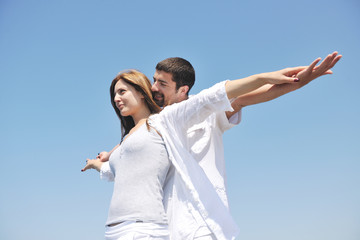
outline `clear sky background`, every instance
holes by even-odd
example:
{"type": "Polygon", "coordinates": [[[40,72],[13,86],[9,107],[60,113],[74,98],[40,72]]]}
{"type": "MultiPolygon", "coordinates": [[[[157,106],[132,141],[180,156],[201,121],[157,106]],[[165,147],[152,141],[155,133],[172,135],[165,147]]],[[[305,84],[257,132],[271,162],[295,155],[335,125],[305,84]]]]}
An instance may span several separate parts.
{"type": "Polygon", "coordinates": [[[103,239],[105,221],[112,192],[112,184],[100,180],[97,171],[80,172],[87,157],[95,157],[101,150],[110,150],[120,140],[120,124],[110,104],[109,91],[110,82],[120,70],[134,68],[144,72],[151,80],[156,63],[168,57],[180,56],[190,61],[196,70],[196,82],[191,94],[226,79],[236,79],[262,72],[278,70],[287,67],[310,64],[317,57],[323,57],[336,50],[343,55],[343,59],[335,66],[333,75],[321,77],[302,89],[270,102],[244,108],[241,124],[227,132],[224,137],[228,175],[228,189],[232,213],[242,231],[238,239],[251,240],[360,240],[360,109],[359,105],[360,5],[359,0],[249,1],[160,1],[80,0],[66,1],[0,0],[0,69],[1,91],[0,146],[1,150],[0,201],[0,240],[34,239],[39,240],[103,239]]]}

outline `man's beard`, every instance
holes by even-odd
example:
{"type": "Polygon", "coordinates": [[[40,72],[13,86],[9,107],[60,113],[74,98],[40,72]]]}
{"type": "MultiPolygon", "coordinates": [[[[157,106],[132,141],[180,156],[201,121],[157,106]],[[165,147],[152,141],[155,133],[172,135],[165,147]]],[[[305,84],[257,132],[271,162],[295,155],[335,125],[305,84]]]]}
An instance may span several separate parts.
{"type": "Polygon", "coordinates": [[[159,107],[163,107],[164,105],[164,95],[158,92],[153,92],[152,97],[153,95],[153,99],[155,102],[159,107]],[[161,99],[158,99],[154,96],[156,95],[160,95],[161,99]]]}

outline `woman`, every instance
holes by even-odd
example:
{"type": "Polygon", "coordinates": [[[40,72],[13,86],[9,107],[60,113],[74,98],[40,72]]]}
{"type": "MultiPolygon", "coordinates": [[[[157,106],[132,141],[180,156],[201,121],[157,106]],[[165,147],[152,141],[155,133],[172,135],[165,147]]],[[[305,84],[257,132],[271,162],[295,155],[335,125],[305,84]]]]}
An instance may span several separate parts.
{"type": "MultiPolygon", "coordinates": [[[[154,129],[150,128],[146,121],[149,115],[160,111],[160,109],[155,103],[151,97],[151,86],[149,81],[146,76],[134,70],[119,74],[113,81],[110,88],[111,101],[116,113],[120,119],[121,123],[123,139],[121,145],[112,152],[109,162],[115,177],[114,190],[109,211],[109,215],[106,224],[106,239],[132,238],[139,238],[145,235],[149,235],[156,239],[168,239],[169,234],[167,228],[167,222],[165,210],[162,202],[163,192],[162,188],[170,165],[165,146],[160,136],[154,129]],[[148,232],[150,228],[152,232],[148,232]]],[[[89,160],[85,170],[89,167],[100,170],[102,162],[94,160],[89,160]]]]}
{"type": "MultiPolygon", "coordinates": [[[[160,111],[151,98],[150,83],[146,76],[134,70],[119,74],[112,82],[110,90],[112,104],[121,121],[123,134],[122,143],[112,151],[109,162],[115,183],[107,222],[106,239],[126,239],[125,237],[157,239],[169,239],[168,222],[172,233],[177,221],[181,221],[181,212],[185,208],[177,207],[191,202],[211,230],[218,239],[234,239],[238,230],[236,225],[207,178],[188,152],[183,148],[185,129],[201,121],[211,113],[217,111],[228,111],[232,109],[228,99],[233,98],[256,89],[267,83],[276,84],[299,82],[294,76],[306,67],[300,67],[268,73],[255,75],[244,79],[219,83],[186,101],[166,107],[160,114],[153,114],[160,111]]],[[[99,171],[103,163],[99,159],[89,160],[83,171],[94,168],[99,171]]],[[[318,59],[305,70],[312,72],[318,59]]],[[[183,239],[173,234],[171,239],[183,239]]]]}

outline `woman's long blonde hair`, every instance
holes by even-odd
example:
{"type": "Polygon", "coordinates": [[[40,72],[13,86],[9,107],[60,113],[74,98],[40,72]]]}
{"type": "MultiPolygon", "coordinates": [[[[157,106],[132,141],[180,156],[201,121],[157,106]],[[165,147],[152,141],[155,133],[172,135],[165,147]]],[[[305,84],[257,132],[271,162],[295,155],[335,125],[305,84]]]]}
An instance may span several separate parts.
{"type": "Polygon", "coordinates": [[[115,95],[114,91],[116,83],[120,80],[122,80],[127,83],[134,87],[136,91],[140,92],[144,97],[145,102],[150,111],[151,114],[160,112],[161,108],[155,103],[152,97],[151,84],[148,78],[142,73],[133,69],[120,72],[113,80],[110,87],[110,91],[111,103],[115,111],[121,122],[121,130],[122,138],[135,126],[132,116],[127,116],[125,117],[121,115],[119,110],[116,106],[114,99],[115,95]]]}

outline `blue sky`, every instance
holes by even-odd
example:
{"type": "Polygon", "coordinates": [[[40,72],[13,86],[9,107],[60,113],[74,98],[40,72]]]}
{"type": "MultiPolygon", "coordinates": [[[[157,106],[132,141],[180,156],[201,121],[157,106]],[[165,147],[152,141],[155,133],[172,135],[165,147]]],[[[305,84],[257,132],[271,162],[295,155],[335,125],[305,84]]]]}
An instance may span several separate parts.
{"type": "Polygon", "coordinates": [[[254,240],[320,240],[357,240],[360,236],[360,159],[359,155],[360,131],[359,63],[360,47],[360,4],[357,0],[253,1],[125,1],[105,0],[43,1],[0,0],[0,76],[2,93],[0,97],[1,111],[0,123],[2,163],[0,209],[0,238],[6,240],[31,239],[43,240],[84,239],[89,240],[102,239],[113,184],[99,180],[97,171],[80,173],[87,157],[95,157],[100,150],[110,150],[120,139],[119,122],[111,107],[108,93],[111,80],[121,69],[134,68],[144,72],[151,80],[156,63],[168,57],[180,56],[189,60],[196,70],[196,82],[192,94],[225,79],[236,79],[262,72],[278,70],[287,67],[310,64],[316,57],[324,57],[336,49],[344,58],[335,66],[333,75],[320,78],[302,89],[270,102],[244,108],[242,124],[225,133],[224,139],[228,174],[229,199],[233,215],[242,230],[239,239],[254,240]]]}

